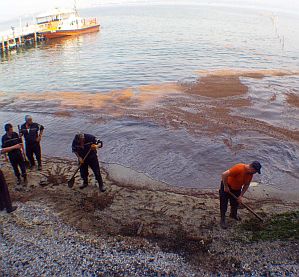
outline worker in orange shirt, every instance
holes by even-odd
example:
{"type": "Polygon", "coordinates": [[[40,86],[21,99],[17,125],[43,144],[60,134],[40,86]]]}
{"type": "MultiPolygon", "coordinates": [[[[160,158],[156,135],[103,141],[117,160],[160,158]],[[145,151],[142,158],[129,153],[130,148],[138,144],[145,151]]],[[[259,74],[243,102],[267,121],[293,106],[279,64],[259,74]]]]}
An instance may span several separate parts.
{"type": "Polygon", "coordinates": [[[243,197],[245,193],[249,187],[254,174],[257,173],[261,174],[261,165],[259,161],[255,161],[250,164],[237,164],[222,174],[222,179],[221,186],[219,191],[220,199],[220,207],[221,219],[220,224],[223,229],[227,229],[227,225],[225,220],[225,216],[227,209],[228,205],[228,201],[230,201],[231,209],[230,217],[234,219],[239,221],[241,220],[237,213],[239,203],[242,203],[243,197]],[[238,198],[237,200],[230,195],[229,192],[233,194],[238,198]]]}

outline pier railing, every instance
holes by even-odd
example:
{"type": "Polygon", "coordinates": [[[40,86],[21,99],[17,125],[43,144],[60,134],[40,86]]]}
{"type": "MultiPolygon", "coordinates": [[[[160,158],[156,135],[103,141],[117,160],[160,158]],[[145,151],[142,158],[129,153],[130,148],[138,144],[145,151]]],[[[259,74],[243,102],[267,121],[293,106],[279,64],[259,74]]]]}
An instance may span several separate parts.
{"type": "Polygon", "coordinates": [[[4,51],[3,52],[12,48],[17,47],[32,41],[34,42],[38,41],[38,35],[39,29],[38,25],[29,25],[29,26],[10,28],[12,29],[2,32],[0,32],[0,47],[1,47],[0,51],[4,51]]]}

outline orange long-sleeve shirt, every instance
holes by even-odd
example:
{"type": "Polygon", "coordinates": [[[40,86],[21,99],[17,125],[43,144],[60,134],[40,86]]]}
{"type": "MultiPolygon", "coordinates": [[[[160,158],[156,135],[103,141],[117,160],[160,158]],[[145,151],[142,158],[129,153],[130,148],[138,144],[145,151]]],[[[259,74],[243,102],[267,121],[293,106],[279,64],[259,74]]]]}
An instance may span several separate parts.
{"type": "Polygon", "coordinates": [[[230,187],[234,190],[238,190],[242,189],[243,186],[252,180],[253,176],[252,174],[247,173],[245,166],[247,165],[241,163],[240,164],[236,164],[236,165],[229,169],[228,183],[230,187]]]}

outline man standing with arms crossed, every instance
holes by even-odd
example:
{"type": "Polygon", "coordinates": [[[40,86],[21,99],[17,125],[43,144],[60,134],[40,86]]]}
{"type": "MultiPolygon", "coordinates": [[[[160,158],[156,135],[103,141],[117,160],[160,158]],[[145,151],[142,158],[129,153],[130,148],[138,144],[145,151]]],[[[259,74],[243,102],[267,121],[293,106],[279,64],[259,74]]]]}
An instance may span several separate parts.
{"type": "Polygon", "coordinates": [[[249,187],[254,174],[257,173],[261,174],[261,164],[257,161],[255,161],[250,164],[237,164],[222,174],[222,179],[221,186],[219,191],[220,199],[220,207],[221,219],[220,224],[223,229],[227,229],[227,225],[225,220],[225,216],[227,209],[228,205],[228,201],[230,201],[231,209],[230,217],[234,219],[239,221],[241,220],[237,213],[239,203],[242,203],[243,197],[245,193],[249,187]],[[230,193],[234,194],[238,199],[236,200],[230,193]]]}
{"type": "Polygon", "coordinates": [[[35,161],[33,155],[34,154],[36,158],[38,165],[38,170],[42,170],[41,157],[41,149],[40,142],[42,138],[44,127],[41,125],[33,122],[32,118],[30,115],[26,115],[25,118],[25,122],[21,127],[20,133],[21,137],[23,135],[25,139],[26,151],[26,155],[30,163],[31,168],[35,166],[35,161]]]}

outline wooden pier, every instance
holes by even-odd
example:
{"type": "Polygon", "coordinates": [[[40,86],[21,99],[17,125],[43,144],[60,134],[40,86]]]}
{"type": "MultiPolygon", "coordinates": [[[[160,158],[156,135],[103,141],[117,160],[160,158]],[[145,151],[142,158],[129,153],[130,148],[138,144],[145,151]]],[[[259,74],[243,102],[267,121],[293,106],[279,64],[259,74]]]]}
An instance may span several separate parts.
{"type": "Polygon", "coordinates": [[[30,25],[28,26],[16,28],[11,28],[11,30],[3,32],[0,32],[0,53],[2,52],[3,53],[10,50],[29,45],[33,45],[41,41],[44,41],[44,37],[39,33],[39,29],[37,25],[30,25]]]}

